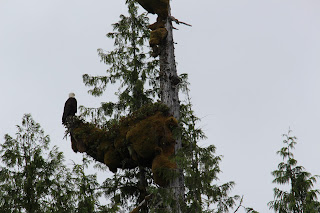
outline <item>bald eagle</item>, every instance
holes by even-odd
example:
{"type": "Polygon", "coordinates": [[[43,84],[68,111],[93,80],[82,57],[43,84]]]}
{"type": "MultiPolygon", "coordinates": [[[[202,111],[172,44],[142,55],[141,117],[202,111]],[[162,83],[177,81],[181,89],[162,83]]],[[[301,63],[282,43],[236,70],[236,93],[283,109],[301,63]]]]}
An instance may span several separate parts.
{"type": "Polygon", "coordinates": [[[62,118],[62,122],[65,126],[66,123],[66,120],[68,116],[74,116],[77,111],[77,100],[75,99],[75,95],[74,93],[70,93],[69,96],[68,100],[65,103],[64,110],[62,118]]]}

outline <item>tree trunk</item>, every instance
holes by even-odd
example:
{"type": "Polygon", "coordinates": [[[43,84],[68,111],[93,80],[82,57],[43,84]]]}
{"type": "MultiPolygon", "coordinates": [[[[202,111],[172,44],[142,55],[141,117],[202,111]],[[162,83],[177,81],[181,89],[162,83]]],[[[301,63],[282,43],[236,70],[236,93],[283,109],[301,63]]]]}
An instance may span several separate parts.
{"type": "MultiPolygon", "coordinates": [[[[172,23],[170,18],[167,18],[165,26],[168,32],[166,39],[159,45],[160,49],[160,85],[161,101],[165,104],[170,108],[170,112],[178,121],[180,117],[180,112],[179,89],[178,85],[179,83],[179,78],[177,74],[174,52],[174,45],[172,29],[172,23]]],[[[175,200],[178,201],[184,201],[184,178],[182,170],[178,168],[178,177],[171,181],[170,187],[173,192],[175,200]]],[[[181,142],[181,138],[177,138],[175,146],[175,154],[182,147],[181,142]]],[[[181,207],[179,202],[177,202],[178,204],[175,209],[175,212],[181,213],[181,207]]],[[[169,8],[169,17],[170,15],[170,6],[169,8]]]]}
{"type": "MultiPolygon", "coordinates": [[[[144,202],[143,201],[147,195],[147,193],[146,188],[148,184],[146,178],[145,174],[145,170],[144,167],[140,166],[139,167],[139,192],[140,194],[138,199],[138,203],[144,202]]],[[[147,207],[146,205],[142,205],[140,209],[140,212],[142,213],[146,213],[148,212],[147,207]]]]}

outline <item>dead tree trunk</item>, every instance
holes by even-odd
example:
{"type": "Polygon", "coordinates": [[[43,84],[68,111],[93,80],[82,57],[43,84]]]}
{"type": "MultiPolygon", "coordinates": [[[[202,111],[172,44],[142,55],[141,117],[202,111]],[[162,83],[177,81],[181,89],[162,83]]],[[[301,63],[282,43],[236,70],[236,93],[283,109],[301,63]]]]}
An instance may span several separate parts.
{"type": "MultiPolygon", "coordinates": [[[[170,18],[170,6],[169,8],[169,16],[166,20],[165,27],[168,33],[166,39],[159,44],[160,52],[160,85],[161,101],[168,106],[172,115],[179,121],[180,115],[180,111],[179,90],[178,85],[180,81],[177,72],[174,51],[174,45],[172,28],[172,22],[170,18]]],[[[178,177],[171,181],[170,188],[173,191],[174,197],[176,201],[182,201],[184,200],[184,178],[182,170],[178,168],[178,177]]],[[[182,146],[181,142],[181,138],[178,138],[175,145],[175,153],[177,153],[182,146]]],[[[176,212],[181,213],[181,208],[179,202],[177,202],[176,212]]]]}

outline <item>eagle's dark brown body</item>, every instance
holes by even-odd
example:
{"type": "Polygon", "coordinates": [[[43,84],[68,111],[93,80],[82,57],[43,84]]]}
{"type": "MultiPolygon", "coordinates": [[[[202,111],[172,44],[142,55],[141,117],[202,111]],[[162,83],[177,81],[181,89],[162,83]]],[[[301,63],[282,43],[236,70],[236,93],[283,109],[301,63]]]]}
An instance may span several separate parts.
{"type": "Polygon", "coordinates": [[[70,116],[74,116],[77,112],[77,102],[75,98],[74,97],[70,97],[65,103],[64,110],[62,118],[62,123],[65,124],[66,122],[67,117],[70,116]]]}

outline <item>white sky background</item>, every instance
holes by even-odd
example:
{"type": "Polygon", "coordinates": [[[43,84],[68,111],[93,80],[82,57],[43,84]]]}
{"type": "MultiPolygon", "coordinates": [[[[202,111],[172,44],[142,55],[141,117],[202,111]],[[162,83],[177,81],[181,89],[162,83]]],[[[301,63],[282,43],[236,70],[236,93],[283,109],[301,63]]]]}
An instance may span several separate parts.
{"type": "MultiPolygon", "coordinates": [[[[287,132],[290,127],[298,138],[295,154],[297,161],[313,174],[320,174],[319,162],[320,96],[319,70],[320,64],[320,0],[236,0],[222,1],[204,0],[200,1],[182,0],[173,0],[171,6],[173,15],[180,20],[192,24],[194,27],[176,26],[179,30],[174,32],[178,73],[188,73],[191,84],[191,94],[196,114],[202,119],[201,125],[209,138],[203,144],[215,144],[218,154],[224,155],[221,165],[223,173],[219,176],[222,182],[233,180],[237,183],[233,193],[243,195],[245,199],[244,205],[252,207],[261,212],[270,212],[266,204],[273,199],[273,189],[271,172],[276,168],[281,159],[274,153],[282,147],[282,134],[287,132]]],[[[72,153],[69,141],[63,140],[64,128],[60,123],[64,104],[70,91],[75,92],[79,105],[98,106],[100,102],[112,99],[114,89],[110,89],[102,98],[95,98],[86,93],[88,89],[82,82],[82,74],[103,75],[106,67],[99,59],[96,49],[101,48],[108,50],[113,50],[113,41],[105,37],[106,33],[112,31],[111,24],[117,22],[121,13],[126,13],[125,1],[96,0],[92,1],[78,0],[0,0],[0,95],[1,99],[0,122],[0,143],[5,133],[15,134],[15,125],[20,124],[24,113],[30,113],[52,139],[51,145],[56,145],[64,152],[67,159],[81,159],[81,155],[72,153]]],[[[155,20],[155,16],[150,14],[151,20],[155,20]]],[[[316,187],[320,188],[320,180],[316,187]]]]}

